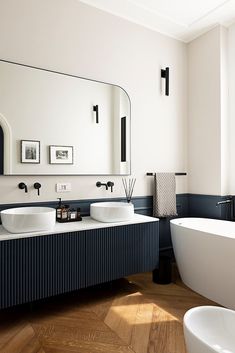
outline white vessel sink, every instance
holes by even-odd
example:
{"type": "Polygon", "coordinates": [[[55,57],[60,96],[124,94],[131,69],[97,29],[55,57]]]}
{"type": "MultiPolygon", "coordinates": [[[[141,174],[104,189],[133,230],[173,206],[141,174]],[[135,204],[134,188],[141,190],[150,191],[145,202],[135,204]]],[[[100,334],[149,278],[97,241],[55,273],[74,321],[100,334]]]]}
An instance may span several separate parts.
{"type": "Polygon", "coordinates": [[[101,222],[118,222],[131,220],[134,215],[134,208],[133,204],[129,203],[121,202],[99,202],[97,203],[92,203],[90,206],[90,216],[94,219],[101,222]]]}
{"type": "Polygon", "coordinates": [[[8,231],[12,233],[20,233],[42,231],[53,230],[55,225],[56,217],[56,211],[54,208],[46,207],[20,207],[18,208],[13,208],[1,211],[1,218],[3,227],[8,231]]]}

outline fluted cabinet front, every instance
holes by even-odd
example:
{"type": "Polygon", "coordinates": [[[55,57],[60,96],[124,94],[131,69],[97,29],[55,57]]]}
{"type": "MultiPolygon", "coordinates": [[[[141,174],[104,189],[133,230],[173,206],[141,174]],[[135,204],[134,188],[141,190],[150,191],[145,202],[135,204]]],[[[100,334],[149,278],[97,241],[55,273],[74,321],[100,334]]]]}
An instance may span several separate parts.
{"type": "Polygon", "coordinates": [[[130,274],[152,270],[158,266],[159,239],[158,230],[158,222],[147,223],[130,225],[75,232],[0,241],[0,308],[4,308],[75,290],[122,277],[130,274]]]}
{"type": "Polygon", "coordinates": [[[1,308],[32,301],[81,288],[85,286],[85,241],[84,234],[80,233],[66,233],[13,240],[3,241],[0,242],[0,255],[1,263],[0,274],[1,278],[0,301],[1,308]]]}
{"type": "Polygon", "coordinates": [[[123,277],[131,274],[150,271],[158,266],[158,258],[159,246],[158,231],[155,227],[159,224],[155,222],[153,223],[135,224],[127,226],[113,227],[109,228],[107,233],[107,228],[99,229],[94,232],[89,231],[86,236],[86,285],[88,286],[109,281],[123,277]]]}

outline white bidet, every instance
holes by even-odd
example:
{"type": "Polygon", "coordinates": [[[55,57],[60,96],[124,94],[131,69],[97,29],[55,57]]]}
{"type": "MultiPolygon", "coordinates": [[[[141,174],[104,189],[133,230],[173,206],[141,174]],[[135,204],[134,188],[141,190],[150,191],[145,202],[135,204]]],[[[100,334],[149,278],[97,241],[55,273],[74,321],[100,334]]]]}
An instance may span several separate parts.
{"type": "Polygon", "coordinates": [[[188,353],[235,353],[235,311],[215,306],[199,306],[201,307],[196,307],[187,311],[184,317],[184,332],[187,350],[188,353]]]}

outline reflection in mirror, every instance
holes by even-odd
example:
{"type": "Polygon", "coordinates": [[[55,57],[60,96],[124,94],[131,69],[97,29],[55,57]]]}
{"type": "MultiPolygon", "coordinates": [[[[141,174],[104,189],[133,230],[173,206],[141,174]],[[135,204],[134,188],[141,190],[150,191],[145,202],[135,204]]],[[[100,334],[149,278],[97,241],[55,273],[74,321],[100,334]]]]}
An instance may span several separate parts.
{"type": "Polygon", "coordinates": [[[130,174],[130,101],[126,92],[118,86],[69,75],[0,60],[0,157],[4,155],[0,162],[1,174],[10,175],[89,175],[110,174],[125,175],[130,174]]]}

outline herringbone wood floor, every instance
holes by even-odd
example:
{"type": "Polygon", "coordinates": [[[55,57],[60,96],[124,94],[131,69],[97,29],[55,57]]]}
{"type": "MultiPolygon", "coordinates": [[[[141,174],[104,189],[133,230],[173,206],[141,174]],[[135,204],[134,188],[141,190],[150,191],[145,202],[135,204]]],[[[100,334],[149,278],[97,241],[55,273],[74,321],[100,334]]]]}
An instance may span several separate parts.
{"type": "Polygon", "coordinates": [[[214,304],[188,289],[179,280],[169,285],[156,285],[151,280],[151,274],[139,274],[128,278],[129,282],[124,279],[113,283],[88,289],[62,296],[51,298],[43,302],[37,303],[31,307],[27,305],[9,309],[0,312],[0,353],[111,353],[185,353],[182,325],[182,319],[184,314],[189,308],[200,305],[214,304]]]}

